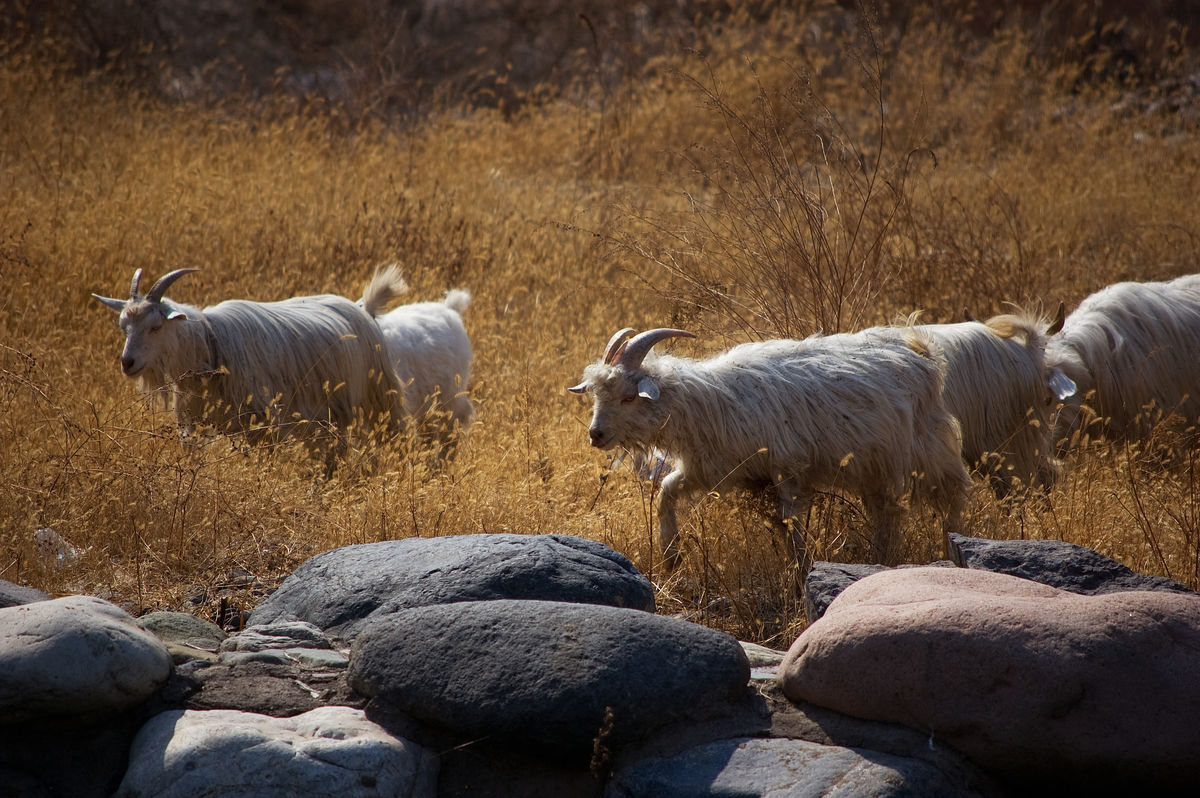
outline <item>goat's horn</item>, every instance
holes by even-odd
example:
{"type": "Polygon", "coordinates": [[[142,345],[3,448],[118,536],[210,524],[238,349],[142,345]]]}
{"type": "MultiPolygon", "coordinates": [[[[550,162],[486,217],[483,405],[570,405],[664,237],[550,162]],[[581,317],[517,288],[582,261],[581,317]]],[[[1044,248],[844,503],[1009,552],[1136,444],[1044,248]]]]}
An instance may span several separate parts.
{"type": "Polygon", "coordinates": [[[630,339],[618,356],[615,362],[616,365],[622,365],[631,370],[640,367],[643,360],[653,346],[660,341],[673,337],[683,337],[696,338],[695,334],[682,330],[660,328],[643,332],[630,339]]]}
{"type": "Polygon", "coordinates": [[[1059,333],[1063,328],[1065,320],[1065,303],[1060,300],[1054,319],[1048,327],[1047,333],[1051,335],[1059,333]]]}
{"type": "Polygon", "coordinates": [[[619,348],[629,336],[635,333],[635,329],[627,327],[620,330],[611,337],[605,349],[604,357],[602,362],[606,365],[611,364],[619,351],[619,348]]]}
{"type": "Polygon", "coordinates": [[[131,283],[130,294],[130,299],[137,299],[140,281],[142,274],[142,269],[138,268],[134,272],[131,283]]]}
{"type": "Polygon", "coordinates": [[[160,301],[171,284],[184,275],[198,271],[198,269],[186,268],[188,269],[176,269],[162,276],[154,285],[146,295],[147,300],[154,302],[160,301]]]}

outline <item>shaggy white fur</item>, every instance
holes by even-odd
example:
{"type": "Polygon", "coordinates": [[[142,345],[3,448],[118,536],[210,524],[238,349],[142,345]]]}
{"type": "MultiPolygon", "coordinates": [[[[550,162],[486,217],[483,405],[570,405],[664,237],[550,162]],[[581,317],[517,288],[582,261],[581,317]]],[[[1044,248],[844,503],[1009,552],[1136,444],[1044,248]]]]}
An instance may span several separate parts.
{"type": "MultiPolygon", "coordinates": [[[[470,301],[470,293],[461,289],[453,289],[439,302],[420,302],[400,306],[375,318],[385,338],[396,375],[406,389],[408,413],[419,421],[427,435],[449,445],[453,444],[455,430],[461,431],[472,423],[475,413],[468,392],[474,353],[462,317],[470,301]]],[[[377,283],[381,286],[375,293],[382,298],[381,307],[408,289],[395,264],[379,269],[367,290],[368,296],[377,283]]]]}
{"type": "Polygon", "coordinates": [[[1060,476],[1061,465],[1054,455],[1051,418],[1054,397],[1050,385],[1061,383],[1061,376],[1047,367],[1044,354],[1051,321],[1029,312],[1020,311],[994,317],[985,322],[919,325],[917,329],[935,339],[947,362],[944,392],[945,403],[958,420],[962,431],[962,455],[969,466],[987,474],[994,492],[1001,497],[1035,488],[1050,488],[1060,476]]]}
{"type": "Polygon", "coordinates": [[[1113,439],[1146,439],[1157,420],[1175,413],[1189,424],[1200,418],[1200,275],[1187,275],[1168,282],[1124,282],[1111,285],[1087,297],[1066,319],[1062,331],[1050,339],[1047,348],[1047,363],[1060,369],[1076,383],[1078,390],[1064,405],[1055,421],[1055,439],[1064,454],[1086,418],[1085,407],[1093,411],[1098,421],[1089,431],[1113,439]]]}
{"type": "MultiPolygon", "coordinates": [[[[123,372],[145,391],[162,391],[184,432],[202,424],[224,432],[246,432],[252,441],[296,435],[313,440],[333,430],[342,449],[341,434],[355,423],[385,424],[393,431],[404,419],[403,389],[391,369],[385,341],[372,317],[350,299],[334,295],[309,296],[264,303],[231,299],[203,309],[163,298],[166,287],[191,270],[178,270],[161,278],[145,297],[138,295],[139,270],[127,301],[92,295],[120,315],[120,325],[126,337],[121,360],[123,372]]],[[[378,306],[378,296],[371,295],[368,307],[378,306]]]]}
{"type": "Polygon", "coordinates": [[[803,557],[803,523],[816,490],[842,490],[861,496],[870,519],[876,554],[885,560],[892,556],[903,499],[911,491],[933,501],[946,515],[945,532],[957,531],[971,481],[961,458],[959,426],[942,401],[943,361],[932,338],[916,329],[888,327],[854,333],[742,344],[705,361],[668,356],[643,358],[654,341],[683,332],[663,330],[645,332],[623,345],[615,335],[603,360],[586,367],[582,382],[570,390],[593,393],[592,444],[600,448],[624,447],[648,457],[653,448],[672,459],[675,469],[663,479],[659,508],[660,542],[669,565],[678,561],[676,505],[681,498],[726,488],[774,486],[782,517],[791,530],[797,556],[803,557]]]}

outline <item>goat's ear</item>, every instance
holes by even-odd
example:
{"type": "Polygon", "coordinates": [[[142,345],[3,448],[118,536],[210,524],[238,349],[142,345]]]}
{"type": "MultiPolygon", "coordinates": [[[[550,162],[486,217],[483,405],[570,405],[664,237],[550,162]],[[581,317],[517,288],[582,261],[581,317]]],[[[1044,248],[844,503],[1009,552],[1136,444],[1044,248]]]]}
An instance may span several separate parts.
{"type": "Polygon", "coordinates": [[[177,309],[170,309],[164,318],[168,321],[183,321],[188,319],[187,314],[177,309]]]}
{"type": "Polygon", "coordinates": [[[644,377],[639,380],[637,387],[638,391],[638,396],[649,401],[656,401],[660,395],[659,389],[655,382],[650,377],[644,377]]]}
{"type": "Polygon", "coordinates": [[[123,311],[126,303],[125,301],[107,297],[104,297],[93,293],[92,296],[96,299],[115,312],[119,314],[123,311]]]}
{"type": "Polygon", "coordinates": [[[574,393],[581,394],[586,392],[588,386],[586,382],[584,382],[577,385],[568,388],[569,391],[574,393]]]}
{"type": "Polygon", "coordinates": [[[1051,368],[1048,384],[1052,392],[1059,401],[1064,401],[1071,396],[1075,394],[1077,390],[1077,386],[1075,382],[1061,370],[1057,368],[1051,368]]]}

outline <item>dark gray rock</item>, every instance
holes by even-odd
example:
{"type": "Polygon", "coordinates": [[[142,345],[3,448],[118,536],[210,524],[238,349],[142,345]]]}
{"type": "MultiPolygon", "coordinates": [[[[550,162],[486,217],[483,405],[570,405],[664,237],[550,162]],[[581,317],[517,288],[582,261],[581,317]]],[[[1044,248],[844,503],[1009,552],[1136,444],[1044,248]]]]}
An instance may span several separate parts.
{"type": "MultiPolygon", "coordinates": [[[[717,716],[700,722],[689,720],[664,728],[647,740],[620,752],[614,763],[613,773],[628,772],[647,759],[667,760],[714,741],[741,738],[781,738],[806,741],[828,747],[861,749],[906,760],[918,761],[940,774],[958,795],[1000,798],[1006,794],[994,779],[952,747],[930,739],[929,733],[897,724],[867,720],[835,712],[805,701],[793,701],[786,696],[777,681],[754,683],[739,702],[717,716]]],[[[774,795],[768,792],[751,794],[774,795]]]]}
{"type": "Polygon", "coordinates": [[[164,642],[176,665],[195,659],[214,659],[221,643],[227,635],[220,627],[211,622],[187,613],[167,611],[155,611],[139,617],[135,620],[140,627],[152,633],[164,642]]]}
{"type": "Polygon", "coordinates": [[[50,596],[42,591],[20,585],[4,580],[0,580],[0,608],[4,608],[37,602],[51,600],[50,596]]]}
{"type": "Polygon", "coordinates": [[[252,659],[212,662],[198,660],[178,666],[157,698],[158,711],[177,709],[235,709],[278,717],[295,715],[323,706],[335,704],[362,707],[367,699],[351,691],[345,682],[345,669],[331,669],[321,666],[314,667],[278,652],[272,652],[279,654],[278,660],[270,661],[252,659]]]}
{"type": "Polygon", "coordinates": [[[965,791],[932,765],[922,761],[879,752],[784,738],[740,738],[708,742],[670,757],[644,759],[615,774],[605,793],[605,798],[697,798],[738,795],[784,798],[822,798],[826,796],[873,796],[880,798],[963,798],[977,793],[965,791]]]}
{"type": "Polygon", "coordinates": [[[120,782],[125,769],[130,745],[146,716],[141,710],[134,709],[99,720],[73,722],[60,718],[0,725],[0,796],[7,798],[110,798],[120,782]]]}
{"type": "Polygon", "coordinates": [[[470,739],[483,737],[511,741],[577,760],[591,756],[596,748],[615,749],[671,722],[723,712],[746,691],[750,668],[741,646],[733,637],[691,623],[624,608],[539,601],[500,600],[423,607],[392,613],[362,630],[350,654],[349,684],[360,693],[421,721],[470,739]]]}
{"type": "Polygon", "coordinates": [[[625,557],[598,542],[569,536],[499,534],[409,539],[343,547],[309,559],[251,614],[253,625],[290,620],[304,620],[349,642],[368,619],[413,607],[495,599],[528,599],[609,605],[653,612],[653,586],[625,557]]]}
{"type": "Polygon", "coordinates": [[[814,562],[805,578],[803,592],[806,616],[810,624],[822,616],[830,603],[849,585],[866,576],[887,569],[888,566],[872,564],[842,563],[823,561],[814,562]]]}
{"type": "Polygon", "coordinates": [[[1078,594],[1095,595],[1113,592],[1142,590],[1193,593],[1184,585],[1163,577],[1140,574],[1120,563],[1083,546],[1056,540],[995,540],[951,534],[949,538],[949,555],[957,566],[1017,576],[1078,594]]]}

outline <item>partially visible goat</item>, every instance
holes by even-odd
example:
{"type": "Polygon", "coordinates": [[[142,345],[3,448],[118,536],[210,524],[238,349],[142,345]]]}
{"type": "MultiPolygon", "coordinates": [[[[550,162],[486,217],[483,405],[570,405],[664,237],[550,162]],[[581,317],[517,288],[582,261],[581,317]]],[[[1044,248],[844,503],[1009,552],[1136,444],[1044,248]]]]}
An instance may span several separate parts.
{"type": "Polygon", "coordinates": [[[1057,369],[1048,368],[1045,361],[1046,336],[1057,332],[1063,325],[1062,308],[1052,322],[1024,310],[996,316],[985,322],[919,325],[915,328],[933,338],[946,359],[944,402],[960,423],[962,438],[962,455],[968,466],[987,474],[994,493],[1000,498],[1037,488],[1050,489],[1060,476],[1061,465],[1054,455],[1051,415],[1054,398],[1063,399],[1073,391],[1074,385],[1057,369]]]}
{"type": "Polygon", "coordinates": [[[393,373],[383,336],[373,318],[387,289],[381,284],[369,290],[364,307],[337,295],[306,296],[265,303],[231,299],[203,309],[164,298],[165,291],[179,278],[197,269],[179,269],[162,276],[144,296],[139,294],[140,269],[134,273],[128,300],[92,295],[118,314],[126,338],[121,358],[122,371],[145,391],[163,390],[181,428],[188,433],[197,425],[210,426],[221,432],[246,432],[251,441],[279,440],[293,434],[313,442],[334,433],[338,452],[344,447],[344,432],[354,424],[382,425],[393,431],[404,421],[403,389],[393,373]]]}
{"type": "MultiPolygon", "coordinates": [[[[421,302],[400,306],[375,318],[385,338],[396,375],[405,388],[407,412],[417,420],[427,436],[435,438],[448,447],[453,445],[455,435],[468,427],[474,418],[474,409],[467,390],[471,375],[473,352],[462,318],[470,300],[470,293],[461,289],[453,289],[439,302],[421,302]]],[[[365,304],[368,296],[377,296],[381,308],[408,290],[399,268],[394,264],[378,269],[359,304],[365,304]]]]}
{"type": "Polygon", "coordinates": [[[568,390],[593,393],[593,414],[589,432],[592,445],[605,450],[620,446],[649,458],[654,448],[673,461],[674,469],[662,481],[659,508],[659,538],[668,566],[678,562],[676,504],[681,498],[727,487],[773,487],[797,557],[804,561],[803,527],[812,498],[817,490],[842,489],[861,496],[870,519],[875,554],[885,561],[893,557],[903,497],[915,488],[945,513],[945,532],[957,532],[971,482],[961,457],[958,425],[942,401],[943,363],[932,338],[915,329],[875,328],[858,333],[745,343],[705,361],[665,356],[646,358],[653,346],[664,339],[693,334],[673,329],[648,330],[626,341],[633,329],[621,330],[611,338],[601,360],[585,368],[582,382],[568,390]]]}
{"type": "Polygon", "coordinates": [[[1150,437],[1156,422],[1173,415],[1190,425],[1200,419],[1200,274],[1180,277],[1168,282],[1124,282],[1111,285],[1085,298],[1066,319],[1061,332],[1051,338],[1047,346],[1047,364],[1062,371],[1077,384],[1077,392],[1065,403],[1055,422],[1055,438],[1062,454],[1068,450],[1076,433],[1084,426],[1088,410],[1096,416],[1088,432],[1110,439],[1142,440],[1150,437]]]}

